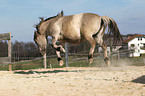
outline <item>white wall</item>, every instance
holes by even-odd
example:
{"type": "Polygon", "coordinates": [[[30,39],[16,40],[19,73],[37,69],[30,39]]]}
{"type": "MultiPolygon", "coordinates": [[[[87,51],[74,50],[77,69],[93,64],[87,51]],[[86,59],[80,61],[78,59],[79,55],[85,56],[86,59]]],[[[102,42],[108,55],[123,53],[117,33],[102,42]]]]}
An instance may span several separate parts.
{"type": "Polygon", "coordinates": [[[145,50],[143,50],[139,47],[143,47],[143,44],[145,44],[145,36],[143,39],[143,36],[141,40],[141,37],[137,37],[135,38],[128,43],[128,46],[129,50],[134,49],[136,51],[132,54],[130,54],[130,56],[131,58],[133,54],[134,57],[139,57],[141,55],[139,54],[145,53],[145,50]],[[131,44],[134,44],[134,47],[131,47],[131,44]],[[140,38],[140,40],[137,39],[140,38]]]}

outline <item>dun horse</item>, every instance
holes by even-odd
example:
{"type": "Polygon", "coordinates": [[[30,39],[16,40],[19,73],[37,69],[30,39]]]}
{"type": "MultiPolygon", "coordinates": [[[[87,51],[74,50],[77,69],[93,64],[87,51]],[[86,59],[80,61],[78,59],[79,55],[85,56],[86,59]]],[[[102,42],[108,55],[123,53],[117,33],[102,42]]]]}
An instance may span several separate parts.
{"type": "Polygon", "coordinates": [[[121,41],[122,39],[122,38],[116,23],[112,18],[106,16],[102,16],[102,17],[96,14],[90,13],[83,13],[74,15],[64,16],[63,15],[63,11],[56,16],[45,19],[41,18],[39,19],[41,19],[40,23],[36,25],[36,30],[34,34],[34,40],[38,47],[41,54],[44,55],[46,51],[47,41],[47,37],[50,36],[52,37],[52,46],[56,51],[56,53],[58,57],[58,59],[57,59],[61,67],[63,64],[63,62],[60,53],[60,51],[65,52],[65,49],[60,45],[56,45],[56,42],[59,41],[63,43],[67,42],[77,44],[75,43],[80,43],[86,40],[90,43],[91,46],[88,57],[89,61],[89,63],[92,63],[93,61],[93,55],[96,44],[96,43],[100,45],[102,48],[104,52],[104,60],[105,62],[109,67],[110,63],[107,53],[107,47],[103,40],[104,32],[105,34],[105,30],[108,26],[108,32],[109,36],[113,36],[114,40],[113,39],[114,43],[117,43],[121,41]]]}

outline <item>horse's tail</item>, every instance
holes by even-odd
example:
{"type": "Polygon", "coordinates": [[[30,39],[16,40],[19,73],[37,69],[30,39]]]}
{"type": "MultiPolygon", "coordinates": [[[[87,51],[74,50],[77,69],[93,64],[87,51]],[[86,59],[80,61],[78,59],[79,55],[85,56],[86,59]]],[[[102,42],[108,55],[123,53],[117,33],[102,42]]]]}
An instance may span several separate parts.
{"type": "Polygon", "coordinates": [[[120,33],[117,25],[115,21],[111,18],[106,16],[103,16],[101,17],[104,22],[105,26],[107,27],[108,25],[108,32],[107,32],[110,38],[110,35],[112,37],[113,35],[113,43],[117,43],[122,42],[122,37],[120,33]]]}

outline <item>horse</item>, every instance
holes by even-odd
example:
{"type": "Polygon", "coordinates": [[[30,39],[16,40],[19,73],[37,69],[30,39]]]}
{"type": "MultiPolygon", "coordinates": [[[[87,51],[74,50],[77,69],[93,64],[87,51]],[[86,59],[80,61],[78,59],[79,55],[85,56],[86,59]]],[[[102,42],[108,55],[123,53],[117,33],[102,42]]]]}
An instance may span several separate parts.
{"type": "Polygon", "coordinates": [[[104,55],[104,60],[107,66],[111,65],[110,64],[110,62],[107,51],[107,46],[105,43],[103,38],[106,28],[108,29],[108,38],[111,37],[113,37],[114,41],[113,43],[117,43],[121,41],[122,39],[122,37],[120,33],[117,25],[115,21],[111,18],[107,16],[100,16],[96,14],[92,13],[80,13],[80,14],[64,16],[63,13],[63,11],[60,12],[60,13],[55,16],[44,19],[43,17],[39,18],[41,19],[39,23],[35,26],[36,29],[34,33],[34,40],[38,47],[40,53],[43,55],[46,53],[46,48],[48,40],[47,38],[48,36],[52,37],[52,42],[51,46],[56,50],[56,53],[58,57],[57,59],[61,67],[63,64],[63,62],[60,52],[65,52],[65,49],[61,46],[63,45],[56,45],[57,40],[58,41],[62,43],[67,43],[65,42],[76,44],[81,43],[86,40],[90,43],[91,47],[89,51],[88,58],[88,62],[91,63],[93,62],[93,55],[96,44],[98,44],[102,47],[104,55]]]}

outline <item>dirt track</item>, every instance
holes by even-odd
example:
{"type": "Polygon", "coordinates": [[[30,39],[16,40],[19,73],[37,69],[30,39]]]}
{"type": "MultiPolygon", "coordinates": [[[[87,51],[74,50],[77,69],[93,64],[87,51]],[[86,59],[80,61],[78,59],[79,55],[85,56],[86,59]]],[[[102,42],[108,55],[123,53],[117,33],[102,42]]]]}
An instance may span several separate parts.
{"type": "Polygon", "coordinates": [[[0,96],[145,96],[145,66],[139,67],[134,67],[129,66],[127,67],[114,67],[104,68],[106,67],[100,68],[68,68],[54,69],[50,69],[44,70],[44,69],[21,71],[10,72],[6,71],[1,71],[0,74],[0,96]]]}

